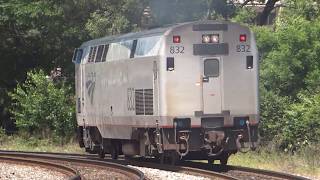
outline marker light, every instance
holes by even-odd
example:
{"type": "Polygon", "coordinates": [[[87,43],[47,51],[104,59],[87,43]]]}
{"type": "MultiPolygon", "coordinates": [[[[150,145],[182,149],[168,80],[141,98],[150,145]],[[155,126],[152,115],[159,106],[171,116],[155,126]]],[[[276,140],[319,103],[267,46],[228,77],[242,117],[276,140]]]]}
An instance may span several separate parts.
{"type": "Polygon", "coordinates": [[[180,36],[173,36],[173,43],[180,43],[181,41],[181,40],[180,36]]]}
{"type": "Polygon", "coordinates": [[[211,42],[211,38],[210,35],[206,34],[204,35],[202,35],[202,43],[210,43],[211,42]]]}
{"type": "Polygon", "coordinates": [[[211,37],[211,42],[214,43],[219,43],[219,34],[212,34],[211,37]]]}
{"type": "Polygon", "coordinates": [[[239,40],[241,41],[239,42],[246,42],[246,35],[244,34],[240,34],[239,40]]]}

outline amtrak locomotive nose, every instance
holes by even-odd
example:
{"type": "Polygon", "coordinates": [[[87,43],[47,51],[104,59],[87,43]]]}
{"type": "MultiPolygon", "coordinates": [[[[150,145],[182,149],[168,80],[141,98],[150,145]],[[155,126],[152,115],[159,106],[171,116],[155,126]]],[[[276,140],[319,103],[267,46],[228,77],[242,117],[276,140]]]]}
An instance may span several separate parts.
{"type": "Polygon", "coordinates": [[[258,146],[258,126],[259,122],[258,95],[258,53],[253,33],[246,27],[235,23],[215,21],[201,21],[173,25],[168,27],[110,37],[106,37],[85,42],[75,50],[73,60],[76,72],[77,118],[80,146],[85,148],[88,152],[97,153],[102,157],[109,152],[115,159],[121,154],[128,156],[152,156],[157,157],[163,162],[168,156],[173,164],[177,159],[208,159],[210,163],[215,160],[220,160],[221,164],[227,164],[228,157],[234,152],[245,152],[258,146]]]}

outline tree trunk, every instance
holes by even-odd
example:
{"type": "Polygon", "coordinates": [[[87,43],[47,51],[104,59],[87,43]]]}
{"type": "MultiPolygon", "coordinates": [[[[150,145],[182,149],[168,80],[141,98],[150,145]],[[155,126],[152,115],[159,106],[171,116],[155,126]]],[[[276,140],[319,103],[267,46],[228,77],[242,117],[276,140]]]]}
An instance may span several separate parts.
{"type": "Polygon", "coordinates": [[[274,8],[277,1],[280,1],[278,0],[268,0],[263,10],[263,11],[260,16],[258,21],[258,25],[263,26],[261,25],[266,25],[267,23],[268,17],[274,8]]]}

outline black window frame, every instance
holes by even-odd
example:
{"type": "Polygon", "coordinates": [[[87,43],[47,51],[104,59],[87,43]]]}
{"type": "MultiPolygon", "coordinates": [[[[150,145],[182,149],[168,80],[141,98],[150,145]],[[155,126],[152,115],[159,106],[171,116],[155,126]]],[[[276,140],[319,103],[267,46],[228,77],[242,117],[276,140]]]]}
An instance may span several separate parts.
{"type": "Polygon", "coordinates": [[[167,57],[166,67],[167,71],[174,71],[175,67],[174,61],[174,57],[167,57]]]}
{"type": "Polygon", "coordinates": [[[220,64],[219,59],[215,58],[211,58],[209,59],[205,59],[203,64],[204,68],[204,76],[207,77],[219,77],[220,75],[220,64]],[[214,61],[217,62],[218,66],[217,65],[218,69],[217,73],[213,73],[209,74],[211,73],[208,74],[206,71],[206,63],[210,61],[214,61]]]}
{"type": "Polygon", "coordinates": [[[253,56],[247,56],[246,59],[246,69],[251,70],[249,69],[253,69],[254,64],[253,63],[253,56]]]}

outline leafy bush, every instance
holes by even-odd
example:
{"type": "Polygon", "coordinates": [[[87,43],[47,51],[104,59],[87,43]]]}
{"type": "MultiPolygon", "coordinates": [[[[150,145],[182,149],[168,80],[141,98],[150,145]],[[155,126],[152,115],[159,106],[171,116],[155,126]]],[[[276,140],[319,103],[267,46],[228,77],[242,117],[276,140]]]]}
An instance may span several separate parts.
{"type": "Polygon", "coordinates": [[[286,119],[285,123],[283,127],[283,139],[286,147],[288,147],[294,150],[301,147],[308,145],[312,143],[320,143],[320,93],[314,95],[308,96],[302,94],[298,95],[301,102],[292,104],[289,109],[286,113],[286,119]]]}
{"type": "Polygon", "coordinates": [[[320,70],[320,19],[316,18],[308,19],[301,15],[294,15],[284,11],[274,29],[266,27],[253,27],[256,34],[257,43],[262,59],[260,63],[260,67],[261,113],[261,134],[263,140],[277,142],[278,148],[290,151],[296,151],[313,143],[319,143],[320,115],[319,94],[320,86],[319,82],[320,70]]]}
{"type": "Polygon", "coordinates": [[[290,103],[290,101],[288,97],[282,97],[280,96],[276,93],[271,91],[261,90],[260,112],[260,134],[262,138],[263,141],[271,141],[275,139],[273,138],[279,138],[279,136],[282,131],[283,127],[285,123],[285,114],[287,110],[290,103]]]}
{"type": "Polygon", "coordinates": [[[252,29],[255,32],[256,40],[259,52],[261,56],[261,60],[264,61],[264,57],[269,54],[272,50],[277,48],[278,44],[277,37],[273,34],[275,33],[272,28],[267,27],[263,27],[253,26],[252,29]]]}
{"type": "Polygon", "coordinates": [[[13,92],[9,93],[9,95],[12,99],[14,103],[10,109],[17,126],[20,130],[42,138],[55,136],[65,140],[69,138],[74,134],[75,124],[74,112],[75,114],[73,97],[70,92],[71,88],[63,83],[55,83],[49,78],[45,74],[42,70],[38,71],[31,71],[27,73],[27,80],[23,83],[19,83],[13,92]]]}

